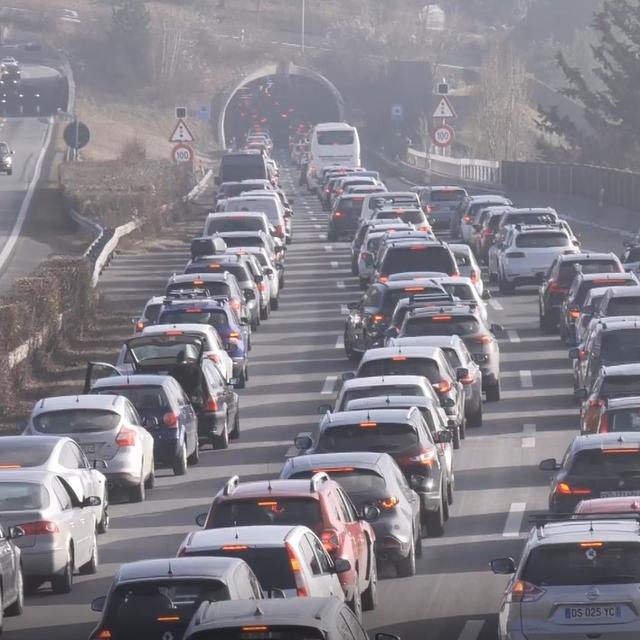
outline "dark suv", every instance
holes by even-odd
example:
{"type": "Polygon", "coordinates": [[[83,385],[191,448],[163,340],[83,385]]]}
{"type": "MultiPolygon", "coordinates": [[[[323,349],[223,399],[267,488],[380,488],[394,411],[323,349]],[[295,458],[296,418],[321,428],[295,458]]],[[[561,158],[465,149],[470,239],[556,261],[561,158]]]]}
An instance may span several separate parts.
{"type": "Polygon", "coordinates": [[[395,242],[391,241],[382,249],[373,279],[384,283],[390,274],[406,272],[437,272],[450,276],[460,275],[455,257],[447,245],[437,241],[422,241],[409,243],[405,241],[395,242]]]}
{"type": "Polygon", "coordinates": [[[362,205],[364,199],[364,195],[342,195],[336,199],[331,213],[329,219],[327,233],[327,241],[334,242],[346,236],[351,241],[358,227],[362,205]]]}

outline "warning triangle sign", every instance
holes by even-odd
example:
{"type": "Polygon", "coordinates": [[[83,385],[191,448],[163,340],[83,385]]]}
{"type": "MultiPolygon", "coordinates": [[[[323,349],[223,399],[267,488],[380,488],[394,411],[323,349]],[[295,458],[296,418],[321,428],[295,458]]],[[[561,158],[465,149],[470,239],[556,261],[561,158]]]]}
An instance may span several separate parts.
{"type": "Polygon", "coordinates": [[[456,115],[448,99],[444,96],[442,96],[435,109],[432,116],[434,118],[455,118],[456,115]]]}
{"type": "Polygon", "coordinates": [[[192,134],[183,119],[179,119],[169,139],[169,142],[193,142],[194,138],[192,134]]]}

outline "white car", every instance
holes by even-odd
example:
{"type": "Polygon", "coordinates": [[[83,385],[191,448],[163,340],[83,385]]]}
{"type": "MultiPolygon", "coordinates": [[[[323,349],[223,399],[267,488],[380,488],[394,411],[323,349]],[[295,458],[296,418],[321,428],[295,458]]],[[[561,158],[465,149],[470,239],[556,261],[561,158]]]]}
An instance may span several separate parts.
{"type": "Polygon", "coordinates": [[[470,246],[465,244],[449,244],[449,247],[453,253],[461,275],[470,279],[478,291],[478,295],[482,296],[484,289],[482,278],[481,270],[472,251],[470,246]]]}
{"type": "Polygon", "coordinates": [[[280,284],[277,267],[274,265],[269,257],[267,250],[261,247],[254,247],[249,246],[245,247],[234,247],[226,249],[226,253],[242,255],[246,254],[254,256],[261,268],[265,281],[270,288],[270,302],[272,311],[278,309],[279,305],[280,284]]]}
{"type": "Polygon", "coordinates": [[[134,326],[134,335],[140,335],[145,327],[156,323],[160,312],[165,300],[165,296],[153,296],[146,303],[142,313],[138,318],[132,318],[132,323],[134,326]]]}
{"type": "Polygon", "coordinates": [[[489,292],[480,294],[475,283],[469,277],[433,276],[428,278],[439,284],[451,295],[465,302],[471,301],[475,302],[478,312],[486,324],[489,324],[487,305],[485,301],[489,296],[489,292]]]}
{"type": "Polygon", "coordinates": [[[287,597],[305,596],[334,597],[344,601],[344,593],[337,574],[350,570],[350,561],[340,558],[333,561],[316,535],[305,526],[259,525],[201,530],[189,533],[180,545],[177,553],[178,557],[206,556],[223,557],[233,556],[245,560],[257,576],[264,591],[272,589],[281,589],[287,597]]]}

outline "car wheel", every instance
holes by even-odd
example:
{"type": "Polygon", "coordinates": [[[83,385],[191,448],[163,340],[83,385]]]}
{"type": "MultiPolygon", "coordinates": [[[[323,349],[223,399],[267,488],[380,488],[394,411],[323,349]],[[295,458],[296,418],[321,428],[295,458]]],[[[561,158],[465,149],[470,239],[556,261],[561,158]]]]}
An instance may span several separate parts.
{"type": "Polygon", "coordinates": [[[483,411],[482,402],[480,398],[479,406],[477,410],[468,417],[467,421],[468,427],[481,427],[483,423],[483,411]]]}
{"type": "Polygon", "coordinates": [[[6,610],[6,616],[11,617],[22,615],[24,608],[24,581],[22,567],[19,567],[16,578],[16,587],[17,595],[16,599],[6,610]]]}
{"type": "Polygon", "coordinates": [[[199,451],[199,440],[197,436],[196,435],[196,439],[195,448],[192,454],[189,456],[188,460],[188,464],[192,465],[196,465],[198,464],[200,460],[199,451]]]}
{"type": "Polygon", "coordinates": [[[71,592],[73,581],[74,561],[73,550],[70,548],[68,552],[67,561],[63,570],[62,573],[52,576],[51,581],[52,590],[56,594],[65,594],[71,592]]]}
{"type": "Polygon", "coordinates": [[[499,380],[497,383],[491,386],[487,387],[486,392],[486,397],[487,401],[491,402],[500,401],[500,391],[501,393],[500,384],[499,380]]]}
{"type": "Polygon", "coordinates": [[[109,512],[109,507],[107,499],[105,494],[101,518],[97,524],[96,529],[98,534],[103,534],[107,532],[109,528],[110,521],[109,512]]]}
{"type": "Polygon", "coordinates": [[[371,566],[369,584],[366,590],[362,594],[362,607],[363,611],[369,611],[375,609],[378,597],[377,594],[377,566],[373,552],[371,549],[371,556],[370,560],[371,566]]]}
{"type": "Polygon", "coordinates": [[[456,428],[452,430],[452,443],[454,450],[460,449],[461,443],[460,433],[458,428],[456,426],[456,428]]]}
{"type": "Polygon", "coordinates": [[[415,551],[415,557],[420,559],[423,555],[422,538],[421,531],[419,531],[414,543],[415,551]]]}
{"type": "Polygon", "coordinates": [[[134,503],[139,502],[144,502],[146,495],[146,491],[144,479],[144,472],[142,468],[139,483],[129,489],[129,501],[134,503]]]}
{"type": "Polygon", "coordinates": [[[272,310],[277,310],[279,307],[279,299],[277,298],[271,298],[270,305],[272,310]]]}
{"type": "Polygon", "coordinates": [[[356,573],[356,585],[354,595],[352,599],[348,604],[354,614],[358,620],[362,621],[362,602],[358,584],[360,581],[356,573]]]}
{"type": "Polygon", "coordinates": [[[509,282],[501,275],[498,281],[499,289],[500,293],[504,295],[509,295],[515,292],[515,286],[509,282]]]}
{"type": "Polygon", "coordinates": [[[449,520],[450,515],[450,511],[449,506],[450,505],[449,498],[449,492],[450,484],[448,484],[447,489],[446,496],[443,492],[442,501],[443,517],[445,522],[449,520]]]}
{"type": "Polygon", "coordinates": [[[260,312],[260,319],[263,320],[267,320],[269,316],[268,311],[269,307],[261,307],[260,312]]]}
{"type": "Polygon", "coordinates": [[[444,524],[445,520],[444,515],[444,500],[442,495],[441,495],[439,507],[436,511],[430,511],[425,514],[424,518],[428,536],[431,537],[441,537],[444,533],[444,524]]]}
{"type": "Polygon", "coordinates": [[[548,319],[547,315],[542,312],[542,309],[540,312],[539,321],[540,329],[545,333],[553,333],[555,329],[552,322],[548,319]]]}
{"type": "Polygon", "coordinates": [[[152,461],[152,463],[149,475],[146,479],[145,482],[145,489],[152,489],[155,485],[155,461],[152,461]]]}
{"type": "Polygon", "coordinates": [[[454,500],[454,484],[453,480],[452,480],[447,483],[447,503],[448,505],[452,505],[454,500]]]}
{"type": "Polygon", "coordinates": [[[239,377],[236,383],[235,387],[239,389],[243,389],[246,387],[247,375],[247,369],[245,366],[242,373],[239,377]]]}
{"type": "Polygon", "coordinates": [[[187,468],[187,461],[186,444],[182,440],[179,450],[174,457],[172,464],[173,471],[174,475],[179,476],[185,475],[187,468]]]}
{"type": "Polygon", "coordinates": [[[229,416],[225,416],[225,421],[220,434],[214,435],[212,441],[214,449],[227,449],[229,445],[228,417],[229,416]]]}
{"type": "Polygon", "coordinates": [[[466,420],[463,416],[463,418],[459,426],[460,439],[462,440],[466,439],[466,420]]]}
{"type": "Polygon", "coordinates": [[[358,272],[359,274],[357,263],[356,263],[352,261],[351,266],[351,272],[353,276],[358,276],[358,272]]]}
{"type": "Polygon", "coordinates": [[[406,557],[396,561],[396,566],[398,577],[409,577],[415,575],[416,571],[416,555],[415,540],[414,540],[406,557]]]}
{"type": "Polygon", "coordinates": [[[234,425],[232,430],[230,434],[230,439],[238,439],[240,436],[240,426],[239,411],[237,411],[234,420],[234,425]]]}
{"type": "Polygon", "coordinates": [[[79,568],[79,575],[92,575],[97,573],[99,561],[97,537],[94,535],[93,543],[92,552],[90,560],[79,568]]]}

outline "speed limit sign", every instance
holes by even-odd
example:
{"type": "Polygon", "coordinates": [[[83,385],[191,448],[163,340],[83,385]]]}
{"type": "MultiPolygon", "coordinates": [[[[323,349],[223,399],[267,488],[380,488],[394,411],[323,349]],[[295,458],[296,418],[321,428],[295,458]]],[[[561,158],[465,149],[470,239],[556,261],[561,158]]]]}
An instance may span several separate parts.
{"type": "Polygon", "coordinates": [[[172,154],[171,155],[174,162],[181,163],[189,163],[193,162],[193,155],[194,157],[193,149],[189,145],[182,143],[175,145],[172,150],[172,154]]]}
{"type": "Polygon", "coordinates": [[[446,124],[442,124],[434,129],[432,133],[432,140],[435,145],[441,147],[448,147],[453,143],[455,135],[454,130],[451,126],[446,124]]]}

